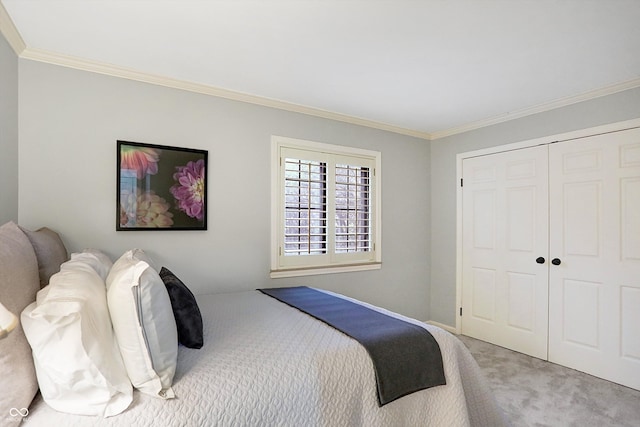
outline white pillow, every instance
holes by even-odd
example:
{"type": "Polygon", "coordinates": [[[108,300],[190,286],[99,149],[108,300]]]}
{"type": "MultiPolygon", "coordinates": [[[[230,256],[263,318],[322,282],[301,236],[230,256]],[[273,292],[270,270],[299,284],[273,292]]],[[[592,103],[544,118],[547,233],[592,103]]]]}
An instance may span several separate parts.
{"type": "Polygon", "coordinates": [[[71,253],[71,260],[81,260],[94,268],[103,281],[105,280],[113,264],[112,260],[100,250],[88,248],[79,253],[71,253]]]}
{"type": "Polygon", "coordinates": [[[125,410],[132,401],[133,390],[125,369],[115,338],[107,305],[105,284],[92,265],[81,259],[73,259],[61,265],[61,271],[53,275],[48,285],[37,293],[36,301],[25,308],[21,316],[22,325],[32,349],[37,377],[43,399],[53,408],[62,412],[85,415],[101,415],[106,417],[118,414],[125,410]]]}
{"type": "Polygon", "coordinates": [[[107,278],[107,299],[114,329],[127,372],[134,387],[147,394],[163,398],[171,398],[176,397],[171,387],[177,363],[178,342],[176,325],[172,310],[168,292],[157,271],[150,266],[152,262],[141,249],[134,249],[123,254],[114,264],[107,278]]]}

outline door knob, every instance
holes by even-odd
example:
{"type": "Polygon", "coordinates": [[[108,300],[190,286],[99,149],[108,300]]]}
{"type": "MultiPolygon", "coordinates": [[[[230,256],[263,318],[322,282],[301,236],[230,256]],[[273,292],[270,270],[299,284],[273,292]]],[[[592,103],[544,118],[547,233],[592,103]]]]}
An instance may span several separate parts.
{"type": "Polygon", "coordinates": [[[540,264],[544,264],[545,262],[545,258],[543,257],[538,257],[536,260],[537,263],[540,264]]]}
{"type": "Polygon", "coordinates": [[[556,266],[561,264],[561,260],[559,258],[555,258],[550,262],[554,265],[556,265],[556,266]]]}

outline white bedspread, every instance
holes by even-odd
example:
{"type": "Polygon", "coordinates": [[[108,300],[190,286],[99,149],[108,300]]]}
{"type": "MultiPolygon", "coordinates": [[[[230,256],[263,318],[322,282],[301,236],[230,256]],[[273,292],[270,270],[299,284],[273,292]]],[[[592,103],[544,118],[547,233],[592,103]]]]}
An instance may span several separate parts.
{"type": "Polygon", "coordinates": [[[203,348],[199,350],[180,347],[174,388],[177,398],[165,401],[135,391],[133,404],[122,414],[107,419],[57,413],[39,398],[34,401],[24,422],[26,426],[272,426],[500,426],[506,424],[473,358],[461,342],[446,331],[384,310],[379,310],[427,328],[439,343],[443,356],[447,385],[416,392],[381,407],[377,403],[376,386],[372,364],[365,350],[357,342],[317,320],[256,291],[197,296],[204,323],[205,338],[203,348]]]}

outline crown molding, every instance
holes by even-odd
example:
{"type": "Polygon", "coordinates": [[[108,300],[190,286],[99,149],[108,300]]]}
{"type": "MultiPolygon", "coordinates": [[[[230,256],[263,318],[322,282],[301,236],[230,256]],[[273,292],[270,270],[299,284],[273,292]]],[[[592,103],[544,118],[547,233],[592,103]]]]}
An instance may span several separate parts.
{"type": "Polygon", "coordinates": [[[540,113],[582,102],[634,88],[640,87],[640,78],[636,78],[628,81],[618,83],[594,90],[578,95],[562,98],[535,106],[511,112],[501,115],[478,121],[473,122],[460,126],[441,131],[434,132],[430,134],[430,139],[434,140],[501,123],[531,115],[540,113]]]}
{"type": "Polygon", "coordinates": [[[3,4],[0,1],[0,31],[3,35],[16,54],[17,56],[21,56],[24,51],[25,51],[26,47],[25,43],[7,12],[3,4]]]}
{"type": "Polygon", "coordinates": [[[640,77],[587,92],[522,109],[440,131],[429,133],[401,127],[389,124],[284,101],[187,81],[139,71],[102,62],[89,60],[40,49],[28,48],[0,0],[0,30],[18,57],[51,64],[172,88],[293,112],[386,131],[430,141],[513,120],[627,90],[640,87],[640,77]]]}
{"type": "Polygon", "coordinates": [[[88,60],[44,50],[26,47],[19,57],[26,59],[112,76],[208,95],[263,106],[319,117],[410,136],[427,140],[431,139],[429,134],[388,124],[320,109],[269,98],[229,90],[216,87],[143,72],[106,63],[88,60]]]}

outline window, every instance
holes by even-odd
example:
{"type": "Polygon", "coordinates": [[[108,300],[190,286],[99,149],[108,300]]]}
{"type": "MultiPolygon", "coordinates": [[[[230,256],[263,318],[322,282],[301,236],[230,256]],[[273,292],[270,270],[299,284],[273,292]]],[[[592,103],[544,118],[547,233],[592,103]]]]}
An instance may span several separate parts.
{"type": "Polygon", "coordinates": [[[381,255],[380,246],[380,152],[273,136],[272,141],[272,256],[271,277],[281,277],[380,268],[381,255]]]}

